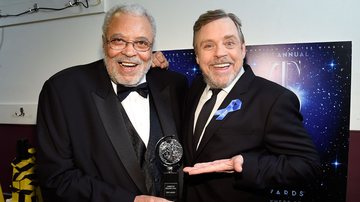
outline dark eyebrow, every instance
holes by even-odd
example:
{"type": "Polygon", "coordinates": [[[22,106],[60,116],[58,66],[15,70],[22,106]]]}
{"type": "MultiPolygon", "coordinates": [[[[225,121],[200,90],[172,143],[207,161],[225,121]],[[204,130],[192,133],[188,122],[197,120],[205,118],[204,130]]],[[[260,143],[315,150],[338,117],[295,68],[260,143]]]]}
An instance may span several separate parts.
{"type": "Polygon", "coordinates": [[[205,43],[214,42],[213,40],[207,39],[208,40],[201,41],[200,44],[201,45],[205,43]]]}
{"type": "Polygon", "coordinates": [[[228,35],[224,36],[225,41],[226,40],[229,39],[236,39],[237,41],[237,37],[234,35],[228,35]]]}

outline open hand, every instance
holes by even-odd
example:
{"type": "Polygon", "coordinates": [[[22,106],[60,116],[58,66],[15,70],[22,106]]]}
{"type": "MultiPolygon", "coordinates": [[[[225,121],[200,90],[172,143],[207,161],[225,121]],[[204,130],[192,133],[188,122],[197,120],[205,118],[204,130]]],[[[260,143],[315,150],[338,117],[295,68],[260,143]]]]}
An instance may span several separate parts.
{"type": "Polygon", "coordinates": [[[208,173],[212,173],[216,172],[218,173],[222,172],[223,173],[242,172],[243,159],[242,155],[239,155],[235,156],[230,159],[223,159],[210,162],[197,163],[192,167],[185,167],[183,170],[184,172],[189,174],[190,175],[194,175],[208,173]]]}

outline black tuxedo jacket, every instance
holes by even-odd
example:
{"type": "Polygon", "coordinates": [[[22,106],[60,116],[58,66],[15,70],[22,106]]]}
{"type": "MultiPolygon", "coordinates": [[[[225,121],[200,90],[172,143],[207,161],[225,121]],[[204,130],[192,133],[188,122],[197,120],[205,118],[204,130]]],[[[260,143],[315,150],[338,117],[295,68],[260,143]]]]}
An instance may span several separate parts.
{"type": "MultiPolygon", "coordinates": [[[[103,59],[90,64],[69,68],[58,73],[45,82],[39,98],[37,129],[37,169],[43,193],[45,201],[72,201],[76,202],[87,201],[101,202],[120,201],[133,201],[136,195],[147,194],[143,175],[138,165],[135,153],[119,110],[119,103],[106,70],[103,59]]],[[[174,72],[151,68],[146,77],[164,135],[177,135],[180,128],[180,113],[182,109],[182,103],[187,86],[187,82],[185,77],[174,72]]]]}
{"type": "Polygon", "coordinates": [[[197,151],[193,151],[192,145],[194,114],[197,104],[206,85],[201,77],[194,80],[185,105],[189,112],[186,116],[185,133],[183,139],[186,160],[185,165],[191,166],[198,163],[230,158],[241,153],[244,159],[242,173],[216,173],[190,176],[186,176],[185,181],[186,197],[188,202],[205,201],[222,201],[265,201],[264,189],[285,185],[289,187],[303,183],[312,182],[320,171],[318,154],[310,137],[304,128],[302,122],[302,117],[299,111],[299,101],[294,93],[279,85],[254,75],[250,67],[244,64],[245,71],[218,109],[224,109],[234,100],[239,99],[241,103],[241,109],[229,113],[221,120],[214,120],[218,116],[214,116],[205,130],[203,138],[197,151]]]}

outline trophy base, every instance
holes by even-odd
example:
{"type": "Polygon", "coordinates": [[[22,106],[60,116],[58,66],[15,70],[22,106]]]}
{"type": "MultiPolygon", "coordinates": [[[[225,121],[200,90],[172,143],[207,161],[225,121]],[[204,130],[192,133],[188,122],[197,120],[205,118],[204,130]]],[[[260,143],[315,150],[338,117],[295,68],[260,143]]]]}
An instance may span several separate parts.
{"type": "Polygon", "coordinates": [[[178,197],[179,184],[178,181],[178,173],[174,172],[166,172],[163,174],[163,178],[162,189],[163,197],[169,200],[176,201],[177,201],[178,197]]]}

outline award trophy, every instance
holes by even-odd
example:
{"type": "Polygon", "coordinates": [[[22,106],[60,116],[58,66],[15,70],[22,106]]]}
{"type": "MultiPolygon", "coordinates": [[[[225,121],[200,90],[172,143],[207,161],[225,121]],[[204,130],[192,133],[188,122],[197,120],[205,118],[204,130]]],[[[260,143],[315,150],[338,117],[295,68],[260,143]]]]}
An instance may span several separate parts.
{"type": "Polygon", "coordinates": [[[162,188],[162,197],[167,198],[165,199],[176,201],[179,196],[179,183],[178,181],[179,177],[178,173],[178,169],[181,165],[181,161],[183,154],[183,149],[181,145],[178,141],[174,136],[165,136],[159,140],[156,146],[156,157],[160,160],[161,164],[165,169],[163,173],[162,188]]]}

